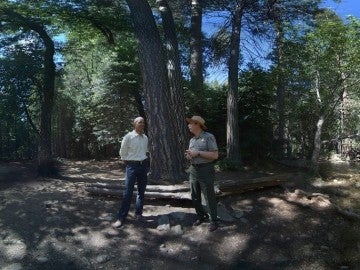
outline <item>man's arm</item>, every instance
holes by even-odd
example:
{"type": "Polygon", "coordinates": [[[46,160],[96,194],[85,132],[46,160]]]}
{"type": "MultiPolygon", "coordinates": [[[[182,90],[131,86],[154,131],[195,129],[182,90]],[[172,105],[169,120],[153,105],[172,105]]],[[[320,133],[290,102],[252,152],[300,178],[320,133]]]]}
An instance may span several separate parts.
{"type": "Polygon", "coordinates": [[[198,151],[197,155],[199,156],[197,157],[201,157],[209,160],[214,160],[218,159],[218,150],[214,150],[216,151],[198,151]]]}
{"type": "Polygon", "coordinates": [[[121,143],[121,147],[120,148],[119,153],[121,160],[126,160],[128,154],[128,150],[130,141],[129,140],[129,136],[127,135],[125,135],[121,143]]]}
{"type": "Polygon", "coordinates": [[[210,160],[214,160],[218,159],[218,150],[210,151],[206,151],[190,150],[186,150],[186,153],[192,158],[199,157],[210,160]]]}

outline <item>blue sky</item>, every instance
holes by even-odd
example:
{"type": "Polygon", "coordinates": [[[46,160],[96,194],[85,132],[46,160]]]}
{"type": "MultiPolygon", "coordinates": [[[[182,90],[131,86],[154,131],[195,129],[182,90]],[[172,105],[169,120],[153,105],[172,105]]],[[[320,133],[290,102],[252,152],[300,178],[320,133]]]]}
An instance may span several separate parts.
{"type": "Polygon", "coordinates": [[[328,8],[332,10],[344,19],[349,15],[352,15],[358,18],[360,18],[360,0],[343,0],[339,3],[334,3],[334,1],[332,0],[325,0],[323,4],[320,6],[328,8]]]}
{"type": "MultiPolygon", "coordinates": [[[[360,0],[343,0],[339,3],[334,2],[336,1],[330,0],[323,0],[321,7],[327,8],[332,10],[341,17],[346,22],[346,18],[350,15],[354,16],[360,19],[360,0]]],[[[213,67],[208,70],[208,74],[206,78],[206,81],[212,81],[216,80],[221,83],[225,83],[227,79],[227,71],[223,70],[224,66],[220,66],[217,68],[213,67]]]]}

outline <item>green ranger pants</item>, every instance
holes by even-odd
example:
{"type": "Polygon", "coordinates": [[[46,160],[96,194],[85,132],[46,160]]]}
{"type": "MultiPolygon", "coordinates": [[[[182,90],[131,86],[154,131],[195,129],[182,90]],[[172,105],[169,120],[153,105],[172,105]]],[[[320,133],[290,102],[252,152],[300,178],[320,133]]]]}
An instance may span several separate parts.
{"type": "Polygon", "coordinates": [[[211,162],[207,164],[195,165],[190,165],[190,174],[189,178],[190,182],[191,195],[193,204],[199,219],[204,219],[207,215],[202,204],[201,197],[201,193],[204,195],[205,201],[208,208],[209,209],[210,221],[217,221],[217,205],[215,196],[214,185],[214,181],[215,175],[214,166],[211,162]]]}

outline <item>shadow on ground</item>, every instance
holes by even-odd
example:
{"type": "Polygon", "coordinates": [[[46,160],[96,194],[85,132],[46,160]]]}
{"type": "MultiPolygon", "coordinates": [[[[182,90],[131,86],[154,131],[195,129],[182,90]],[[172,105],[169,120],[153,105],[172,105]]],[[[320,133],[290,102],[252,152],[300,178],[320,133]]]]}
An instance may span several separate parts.
{"type": "MultiPolygon", "coordinates": [[[[324,208],[316,210],[286,199],[285,194],[298,188],[297,183],[282,187],[272,188],[221,198],[220,202],[232,213],[242,213],[230,222],[223,222],[218,230],[212,233],[207,231],[207,224],[203,224],[198,227],[191,227],[196,217],[190,201],[172,200],[147,200],[144,209],[144,222],[138,223],[133,218],[133,207],[124,227],[120,229],[113,229],[110,225],[115,219],[119,204],[118,198],[95,196],[89,196],[83,189],[87,179],[102,179],[107,181],[120,176],[119,172],[100,170],[92,168],[89,173],[82,167],[77,172],[74,164],[71,177],[60,179],[50,179],[19,181],[27,173],[16,175],[17,182],[4,186],[0,191],[0,269],[65,269],[213,269],[341,269],[355,269],[360,263],[356,254],[360,241],[351,237],[346,241],[354,243],[344,243],[344,233],[350,229],[356,234],[358,223],[346,220],[330,209],[324,208]],[[158,230],[158,219],[165,215],[170,218],[170,230],[158,230]]],[[[0,176],[7,178],[14,174],[8,172],[0,176]]],[[[313,188],[317,192],[322,190],[313,188]]]]}

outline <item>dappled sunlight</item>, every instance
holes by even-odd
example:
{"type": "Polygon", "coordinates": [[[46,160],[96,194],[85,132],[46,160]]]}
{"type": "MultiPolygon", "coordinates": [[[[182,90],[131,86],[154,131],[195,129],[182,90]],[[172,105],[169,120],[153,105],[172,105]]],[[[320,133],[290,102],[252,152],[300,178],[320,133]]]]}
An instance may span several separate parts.
{"type": "Polygon", "coordinates": [[[251,236],[244,234],[237,234],[236,236],[232,235],[228,235],[223,237],[219,239],[216,240],[218,240],[214,247],[215,247],[214,252],[217,257],[222,260],[223,263],[226,263],[227,261],[231,261],[237,258],[241,253],[241,251],[246,250],[246,249],[248,245],[251,240],[251,236]]]}
{"type": "Polygon", "coordinates": [[[161,254],[169,256],[170,255],[174,255],[178,256],[182,254],[181,253],[189,251],[191,248],[191,247],[179,241],[180,242],[170,241],[166,241],[160,245],[158,249],[161,254]]]}
{"type": "Polygon", "coordinates": [[[260,262],[268,262],[273,260],[274,256],[279,255],[280,255],[278,251],[276,254],[272,253],[269,253],[269,247],[267,244],[261,243],[254,248],[253,252],[252,257],[256,258],[260,262]]]}
{"type": "Polygon", "coordinates": [[[332,206],[330,200],[328,196],[320,193],[307,193],[299,189],[298,189],[293,192],[291,192],[287,191],[284,196],[285,198],[288,202],[292,202],[301,206],[308,207],[309,207],[316,210],[321,210],[330,209],[332,206]]]}
{"type": "Polygon", "coordinates": [[[350,187],[354,185],[354,183],[348,179],[344,179],[338,180],[340,179],[333,179],[328,181],[324,181],[318,179],[311,184],[315,187],[337,187],[346,188],[350,187]]]}
{"type": "Polygon", "coordinates": [[[97,180],[107,181],[105,180],[114,181],[118,181],[124,178],[124,174],[120,167],[118,160],[116,159],[110,161],[97,161],[95,165],[93,161],[78,161],[62,160],[62,168],[61,173],[62,177],[64,177],[68,179],[72,179],[77,181],[94,180],[99,181],[97,180]]]}
{"type": "Polygon", "coordinates": [[[270,198],[266,197],[261,197],[258,199],[261,203],[262,202],[268,203],[271,207],[270,207],[264,211],[269,217],[274,218],[288,220],[292,220],[296,218],[298,214],[297,215],[297,210],[296,206],[289,204],[285,201],[282,199],[274,197],[270,198]]]}
{"type": "Polygon", "coordinates": [[[72,228],[72,232],[74,235],[74,239],[80,242],[82,246],[85,246],[97,250],[95,249],[101,248],[108,247],[111,243],[110,239],[106,237],[103,232],[90,229],[89,227],[80,226],[73,229],[72,228]]]}
{"type": "Polygon", "coordinates": [[[0,239],[0,252],[1,256],[2,256],[8,260],[20,260],[24,258],[26,256],[27,252],[27,247],[23,239],[14,232],[10,231],[4,239],[0,239]]]}
{"type": "MultiPolygon", "coordinates": [[[[102,164],[92,167],[87,173],[84,161],[80,163],[79,178],[69,179],[49,179],[15,187],[4,191],[0,197],[0,263],[6,266],[13,262],[18,262],[24,267],[30,264],[39,269],[106,269],[116,270],[120,268],[139,269],[229,269],[227,266],[235,266],[231,269],[258,269],[257,267],[267,266],[271,269],[283,269],[282,266],[293,267],[288,269],[301,269],[297,266],[315,265],[318,259],[313,256],[331,257],[330,252],[338,240],[338,229],[346,223],[327,206],[331,195],[324,189],[311,189],[306,186],[289,185],[284,188],[277,188],[254,190],[234,196],[219,197],[218,201],[230,216],[228,220],[221,220],[219,229],[214,232],[208,232],[208,221],[196,227],[191,226],[197,217],[190,200],[167,200],[147,198],[144,208],[143,222],[137,222],[134,217],[133,203],[124,227],[115,230],[110,224],[115,221],[120,202],[119,198],[99,196],[91,196],[83,190],[89,178],[81,180],[81,175],[93,175],[96,180],[109,168],[102,164]],[[164,216],[168,217],[168,227],[160,230],[159,221],[164,216]],[[306,264],[301,263],[306,260],[306,264]]],[[[332,184],[341,184],[336,189],[347,191],[346,182],[332,179],[332,184]]],[[[324,263],[313,269],[324,269],[330,259],[323,259],[324,263]]],[[[341,199],[354,200],[359,194],[355,193],[341,199]]],[[[110,179],[115,175],[110,173],[105,179],[110,179]]],[[[356,187],[354,180],[352,187],[356,187]]]]}
{"type": "Polygon", "coordinates": [[[254,200],[248,199],[243,199],[241,200],[235,200],[235,201],[231,203],[231,207],[235,210],[239,210],[243,212],[251,212],[253,209],[255,204],[254,200]]]}

